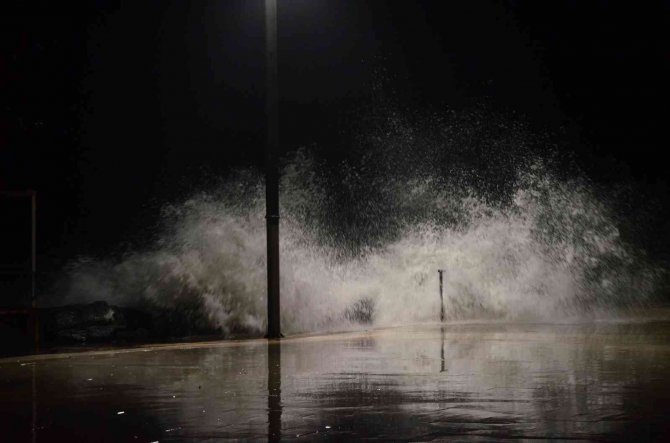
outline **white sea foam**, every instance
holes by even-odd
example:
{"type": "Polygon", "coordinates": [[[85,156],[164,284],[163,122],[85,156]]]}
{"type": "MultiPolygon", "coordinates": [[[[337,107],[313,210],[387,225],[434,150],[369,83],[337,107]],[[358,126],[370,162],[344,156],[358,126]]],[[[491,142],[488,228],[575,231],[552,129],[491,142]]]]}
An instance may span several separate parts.
{"type": "MultiPolygon", "coordinates": [[[[361,300],[373,307],[370,319],[375,326],[439,320],[438,269],[446,269],[444,290],[447,319],[491,318],[506,319],[563,320],[645,303],[652,293],[657,271],[620,237],[614,215],[582,179],[558,179],[540,160],[528,159],[514,167],[497,199],[471,185],[479,176],[463,167],[463,174],[441,172],[425,163],[412,160],[426,155],[391,146],[381,150],[374,163],[367,154],[355,162],[343,162],[331,181],[311,157],[301,150],[282,170],[281,197],[281,292],[282,326],[285,334],[353,328],[360,317],[349,315],[361,300]]],[[[195,314],[188,320],[229,333],[239,331],[264,333],[266,298],[264,190],[260,175],[247,171],[211,190],[164,209],[164,228],[153,246],[130,253],[115,261],[82,260],[72,266],[68,291],[69,301],[105,299],[115,304],[149,306],[195,314]]]]}

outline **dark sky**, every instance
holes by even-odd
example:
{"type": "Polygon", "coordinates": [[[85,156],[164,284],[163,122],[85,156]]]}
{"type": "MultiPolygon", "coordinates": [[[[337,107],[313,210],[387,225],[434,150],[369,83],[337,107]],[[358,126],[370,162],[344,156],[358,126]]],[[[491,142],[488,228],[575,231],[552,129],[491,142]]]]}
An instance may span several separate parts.
{"type": "MultiPolygon", "coordinates": [[[[40,194],[40,249],[43,263],[55,267],[79,253],[98,253],[138,236],[160,203],[182,197],[203,184],[203,176],[224,174],[234,166],[261,165],[263,144],[264,46],[262,0],[162,1],[16,2],[19,6],[3,6],[0,15],[0,189],[36,189],[40,194]]],[[[666,162],[670,52],[667,29],[670,2],[474,0],[461,1],[279,0],[279,50],[281,141],[284,152],[301,145],[315,144],[325,151],[345,149],[347,118],[372,98],[371,88],[381,82],[395,101],[414,109],[460,109],[484,103],[499,112],[512,112],[536,130],[559,134],[595,180],[609,181],[614,174],[663,196],[666,192],[666,162]]]]}

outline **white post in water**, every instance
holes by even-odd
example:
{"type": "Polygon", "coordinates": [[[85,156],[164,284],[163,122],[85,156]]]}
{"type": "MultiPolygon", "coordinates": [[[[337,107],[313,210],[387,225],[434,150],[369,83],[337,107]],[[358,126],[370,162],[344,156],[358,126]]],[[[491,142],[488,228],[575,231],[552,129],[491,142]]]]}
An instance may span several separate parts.
{"type": "Polygon", "coordinates": [[[443,291],[443,276],[444,270],[440,269],[438,269],[439,279],[439,290],[441,306],[440,317],[441,322],[444,322],[445,314],[444,308],[443,291]]]}

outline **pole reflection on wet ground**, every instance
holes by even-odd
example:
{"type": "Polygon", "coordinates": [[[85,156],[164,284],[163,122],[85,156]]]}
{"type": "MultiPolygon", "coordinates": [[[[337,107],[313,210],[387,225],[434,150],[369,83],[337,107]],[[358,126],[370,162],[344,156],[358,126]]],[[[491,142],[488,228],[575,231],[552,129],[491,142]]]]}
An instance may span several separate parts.
{"type": "Polygon", "coordinates": [[[510,324],[505,323],[426,325],[273,341],[260,340],[174,345],[77,354],[0,360],[0,419],[4,441],[217,441],[223,439],[270,441],[359,440],[432,441],[457,437],[461,440],[532,439],[556,439],[614,441],[667,441],[670,437],[670,380],[670,321],[638,321],[566,325],[510,324]]]}
{"type": "Polygon", "coordinates": [[[281,396],[281,342],[278,340],[268,340],[267,348],[268,388],[268,442],[277,442],[281,441],[281,417],[282,413],[281,396]]]}

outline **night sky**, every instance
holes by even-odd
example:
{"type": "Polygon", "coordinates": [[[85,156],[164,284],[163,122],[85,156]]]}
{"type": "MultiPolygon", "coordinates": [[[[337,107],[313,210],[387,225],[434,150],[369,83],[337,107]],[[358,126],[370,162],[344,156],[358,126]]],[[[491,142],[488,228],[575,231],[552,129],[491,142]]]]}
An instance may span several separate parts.
{"type": "MultiPolygon", "coordinates": [[[[262,166],[264,135],[264,55],[263,2],[259,0],[229,0],[204,2],[164,1],[18,2],[0,7],[0,189],[36,189],[39,193],[39,253],[43,269],[54,270],[78,254],[102,255],[125,242],[140,242],[154,221],[160,205],[183,197],[236,167],[262,166]]],[[[658,202],[658,220],[668,213],[666,162],[670,61],[668,26],[669,2],[473,0],[461,1],[279,0],[280,135],[283,153],[309,144],[334,157],[346,148],[351,120],[373,102],[377,86],[402,107],[436,112],[481,106],[522,119],[534,132],[551,134],[596,183],[629,182],[641,198],[658,202]]],[[[655,223],[650,235],[666,234],[667,224],[655,223]]]]}

